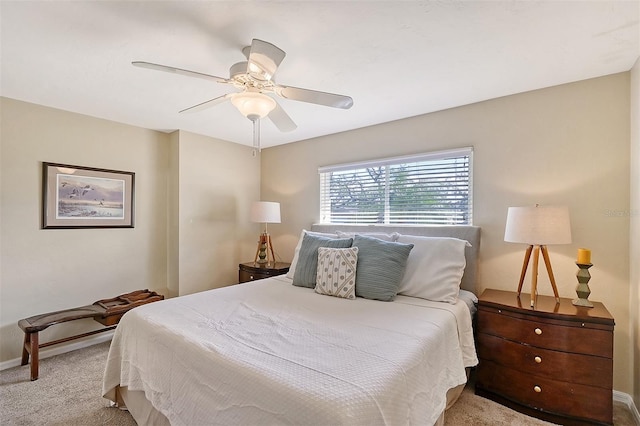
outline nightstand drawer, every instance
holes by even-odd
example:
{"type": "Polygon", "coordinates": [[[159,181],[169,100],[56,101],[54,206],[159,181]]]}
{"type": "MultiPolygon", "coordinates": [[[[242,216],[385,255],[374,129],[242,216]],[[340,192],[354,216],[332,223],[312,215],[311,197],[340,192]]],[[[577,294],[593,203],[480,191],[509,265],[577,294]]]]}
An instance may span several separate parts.
{"type": "Polygon", "coordinates": [[[607,357],[612,357],[613,347],[612,331],[591,328],[586,324],[578,322],[562,321],[557,320],[552,322],[539,318],[523,319],[528,316],[515,316],[506,311],[498,309],[480,307],[478,315],[478,327],[482,332],[525,344],[548,349],[607,357]]]}
{"type": "Polygon", "coordinates": [[[285,274],[289,271],[290,264],[288,263],[278,262],[270,264],[259,264],[251,262],[239,264],[239,283],[243,283],[285,274]]]}
{"type": "Polygon", "coordinates": [[[239,276],[240,282],[247,282],[262,279],[267,278],[278,275],[279,274],[275,274],[273,275],[268,273],[262,272],[249,271],[239,270],[239,276]]]}
{"type": "Polygon", "coordinates": [[[500,365],[538,376],[559,381],[570,382],[584,385],[595,386],[612,390],[612,378],[610,374],[613,367],[613,360],[608,358],[550,350],[522,344],[480,332],[478,338],[478,357],[483,361],[492,361],[500,365]]]}
{"type": "Polygon", "coordinates": [[[497,365],[491,361],[481,360],[483,367],[477,371],[476,386],[502,396],[507,399],[522,403],[536,410],[557,414],[580,417],[587,415],[593,420],[611,424],[613,405],[611,390],[565,382],[557,381],[497,365]]]}

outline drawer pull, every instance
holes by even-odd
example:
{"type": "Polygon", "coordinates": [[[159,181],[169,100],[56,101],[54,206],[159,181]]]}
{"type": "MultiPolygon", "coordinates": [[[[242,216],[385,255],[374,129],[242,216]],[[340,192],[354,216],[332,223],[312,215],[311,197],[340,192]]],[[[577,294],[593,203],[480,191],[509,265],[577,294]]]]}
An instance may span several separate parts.
{"type": "Polygon", "coordinates": [[[250,275],[250,279],[253,280],[254,280],[254,276],[252,275],[250,275]]]}
{"type": "Polygon", "coordinates": [[[534,385],[534,391],[537,393],[541,393],[542,391],[541,387],[536,385],[535,387],[534,385]]]}
{"type": "Polygon", "coordinates": [[[534,358],[535,362],[539,364],[540,363],[542,362],[542,358],[538,356],[535,356],[534,358]]]}
{"type": "Polygon", "coordinates": [[[539,328],[537,328],[534,330],[535,334],[540,335],[542,334],[542,330],[539,328]]]}

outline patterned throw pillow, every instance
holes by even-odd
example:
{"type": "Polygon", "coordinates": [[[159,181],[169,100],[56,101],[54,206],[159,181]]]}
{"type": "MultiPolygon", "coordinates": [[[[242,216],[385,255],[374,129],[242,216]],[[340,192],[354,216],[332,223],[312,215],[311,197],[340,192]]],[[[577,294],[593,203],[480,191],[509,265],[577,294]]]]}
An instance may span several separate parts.
{"type": "Polygon", "coordinates": [[[316,283],[315,289],[316,293],[350,299],[355,299],[356,267],[357,267],[358,247],[342,248],[326,248],[320,247],[318,250],[318,261],[316,283]]]}

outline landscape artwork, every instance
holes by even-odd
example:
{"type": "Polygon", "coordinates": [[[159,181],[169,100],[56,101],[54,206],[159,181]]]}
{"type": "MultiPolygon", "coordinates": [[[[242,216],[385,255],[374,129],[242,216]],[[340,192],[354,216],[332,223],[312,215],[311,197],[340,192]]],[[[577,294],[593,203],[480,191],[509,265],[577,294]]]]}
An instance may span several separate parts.
{"type": "Polygon", "coordinates": [[[110,179],[58,174],[57,195],[57,219],[70,219],[74,218],[83,219],[102,218],[113,219],[124,219],[124,204],[125,190],[124,179],[110,179]]]}
{"type": "Polygon", "coordinates": [[[134,173],[121,171],[53,163],[43,163],[43,205],[42,228],[96,228],[133,227],[134,215],[134,173]]]}

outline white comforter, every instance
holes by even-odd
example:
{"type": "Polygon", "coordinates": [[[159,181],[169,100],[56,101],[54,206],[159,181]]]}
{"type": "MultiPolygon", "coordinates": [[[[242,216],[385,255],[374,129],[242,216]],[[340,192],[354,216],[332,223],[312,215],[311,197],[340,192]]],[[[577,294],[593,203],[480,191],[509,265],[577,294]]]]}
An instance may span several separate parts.
{"type": "Polygon", "coordinates": [[[445,407],[446,390],[466,382],[465,367],[477,364],[468,307],[462,302],[453,305],[400,296],[393,303],[362,299],[350,300],[316,294],[313,290],[291,286],[291,280],[281,276],[144,305],[129,312],[122,318],[112,341],[103,382],[103,395],[114,401],[116,386],[127,386],[129,390],[144,390],[147,399],[175,425],[289,424],[294,425],[376,425],[433,424],[445,407]]]}

